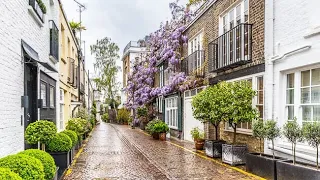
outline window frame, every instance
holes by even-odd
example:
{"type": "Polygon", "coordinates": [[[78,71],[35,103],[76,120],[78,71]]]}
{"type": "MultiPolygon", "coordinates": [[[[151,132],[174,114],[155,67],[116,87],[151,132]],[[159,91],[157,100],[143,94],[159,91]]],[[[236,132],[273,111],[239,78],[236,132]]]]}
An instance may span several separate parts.
{"type": "Polygon", "coordinates": [[[176,96],[172,97],[170,97],[165,99],[165,121],[168,126],[172,129],[178,129],[178,97],[176,96]]]}
{"type": "Polygon", "coordinates": [[[48,97],[47,90],[47,82],[41,80],[40,83],[40,97],[42,100],[42,108],[47,108],[48,106],[47,101],[48,97]],[[45,88],[43,89],[42,90],[42,86],[43,84],[45,88]],[[45,90],[44,94],[44,98],[43,95],[43,90],[45,90]]]}
{"type": "Polygon", "coordinates": [[[55,96],[56,98],[55,93],[55,86],[51,85],[49,85],[49,107],[51,108],[55,108],[56,107],[55,102],[55,96]],[[52,93],[54,94],[51,94],[51,90],[53,90],[52,93]],[[53,102],[50,101],[52,100],[53,102]],[[53,99],[51,99],[52,97],[53,99]],[[51,104],[52,103],[54,104],[51,104]]]}

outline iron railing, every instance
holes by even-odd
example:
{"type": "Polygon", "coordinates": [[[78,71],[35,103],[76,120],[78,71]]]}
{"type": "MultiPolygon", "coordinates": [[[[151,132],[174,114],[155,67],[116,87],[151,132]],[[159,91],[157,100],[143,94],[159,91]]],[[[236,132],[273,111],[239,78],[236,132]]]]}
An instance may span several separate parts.
{"type": "Polygon", "coordinates": [[[205,51],[203,50],[197,50],[187,57],[182,61],[182,71],[188,76],[204,77],[205,73],[204,65],[205,55],[205,51]]]}
{"type": "Polygon", "coordinates": [[[252,58],[252,24],[240,24],[233,28],[219,37],[213,41],[209,43],[208,60],[208,68],[209,72],[219,71],[223,71],[231,68],[251,62],[252,58]]]}
{"type": "Polygon", "coordinates": [[[123,54],[124,54],[128,51],[130,47],[146,47],[146,45],[145,41],[130,41],[126,46],[124,49],[123,54]]]}
{"type": "Polygon", "coordinates": [[[29,5],[33,8],[37,15],[41,20],[43,23],[43,17],[44,13],[41,9],[39,4],[38,4],[37,0],[29,0],[29,5]]]}
{"type": "Polygon", "coordinates": [[[51,20],[49,21],[50,29],[50,55],[54,57],[58,62],[59,60],[59,31],[56,25],[53,20],[51,20]]]}

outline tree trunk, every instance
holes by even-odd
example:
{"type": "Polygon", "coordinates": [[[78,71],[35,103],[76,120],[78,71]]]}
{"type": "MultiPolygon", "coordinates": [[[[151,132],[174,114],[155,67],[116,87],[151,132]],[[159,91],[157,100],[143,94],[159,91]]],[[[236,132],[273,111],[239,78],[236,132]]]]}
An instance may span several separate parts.
{"type": "Polygon", "coordinates": [[[274,140],[272,140],[272,147],[273,159],[275,159],[274,148],[274,140]]]}
{"type": "Polygon", "coordinates": [[[317,151],[316,156],[317,154],[316,161],[317,169],[319,169],[319,163],[318,162],[319,158],[318,157],[319,145],[317,145],[316,149],[317,147],[317,151]]]}
{"type": "Polygon", "coordinates": [[[295,165],[296,158],[295,153],[296,148],[296,144],[294,142],[293,147],[293,164],[295,165]]]}
{"type": "Polygon", "coordinates": [[[233,126],[234,130],[233,140],[233,144],[237,143],[236,142],[236,132],[237,124],[234,124],[234,128],[233,126]]]}
{"type": "Polygon", "coordinates": [[[259,138],[259,145],[260,157],[262,153],[262,151],[261,146],[262,148],[261,142],[261,138],[259,138]]]}
{"type": "Polygon", "coordinates": [[[214,125],[215,129],[215,140],[219,140],[221,138],[218,138],[218,131],[219,125],[214,125]]]}
{"type": "Polygon", "coordinates": [[[43,142],[41,145],[41,150],[45,151],[45,144],[43,142]]]}

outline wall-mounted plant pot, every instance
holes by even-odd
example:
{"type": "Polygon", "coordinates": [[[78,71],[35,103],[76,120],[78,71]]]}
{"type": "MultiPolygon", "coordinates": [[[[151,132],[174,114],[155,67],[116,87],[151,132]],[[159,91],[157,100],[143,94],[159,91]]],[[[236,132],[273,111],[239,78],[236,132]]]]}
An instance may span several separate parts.
{"type": "Polygon", "coordinates": [[[69,151],[67,152],[49,152],[49,153],[54,159],[56,166],[60,167],[59,168],[58,173],[58,179],[60,179],[64,172],[68,167],[70,165],[69,160],[69,155],[70,155],[69,151]]]}
{"type": "Polygon", "coordinates": [[[245,163],[245,156],[248,151],[247,146],[248,145],[232,144],[223,144],[222,147],[222,161],[233,166],[238,165],[246,164],[245,163]]]}
{"type": "Polygon", "coordinates": [[[203,139],[198,139],[196,140],[195,141],[195,149],[198,150],[203,150],[204,144],[205,144],[205,140],[203,139]]]}
{"type": "Polygon", "coordinates": [[[276,166],[276,162],[279,161],[285,160],[284,158],[276,157],[275,156],[274,160],[272,155],[261,154],[260,156],[260,153],[247,153],[246,156],[246,169],[247,171],[257,175],[264,178],[269,179],[277,180],[277,175],[276,171],[277,167],[276,166]]]}
{"type": "Polygon", "coordinates": [[[166,133],[160,133],[159,135],[159,139],[162,141],[166,141],[166,133]]]}
{"type": "Polygon", "coordinates": [[[56,167],[55,175],[54,176],[52,180],[58,180],[58,173],[59,167],[56,167]]]}
{"type": "Polygon", "coordinates": [[[153,139],[157,139],[158,141],[159,137],[159,133],[153,133],[152,135],[153,139]]]}
{"type": "Polygon", "coordinates": [[[204,144],[205,150],[205,152],[207,156],[214,158],[218,158],[222,157],[222,144],[225,144],[226,142],[222,140],[205,140],[205,146],[204,144]]]}
{"type": "Polygon", "coordinates": [[[316,169],[316,166],[309,164],[300,162],[296,162],[296,163],[294,166],[292,160],[287,160],[285,161],[278,161],[276,162],[277,166],[277,179],[280,180],[319,180],[320,178],[320,171],[316,169]]]}

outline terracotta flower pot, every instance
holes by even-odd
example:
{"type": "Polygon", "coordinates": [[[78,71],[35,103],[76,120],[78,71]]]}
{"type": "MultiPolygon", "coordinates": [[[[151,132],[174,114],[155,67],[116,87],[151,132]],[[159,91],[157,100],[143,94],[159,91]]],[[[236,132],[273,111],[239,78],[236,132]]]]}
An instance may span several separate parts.
{"type": "Polygon", "coordinates": [[[195,146],[196,150],[203,150],[204,144],[205,144],[205,140],[203,139],[196,139],[195,142],[195,146]]]}
{"type": "Polygon", "coordinates": [[[166,133],[160,133],[159,135],[159,139],[162,141],[166,141],[166,133]]]}

